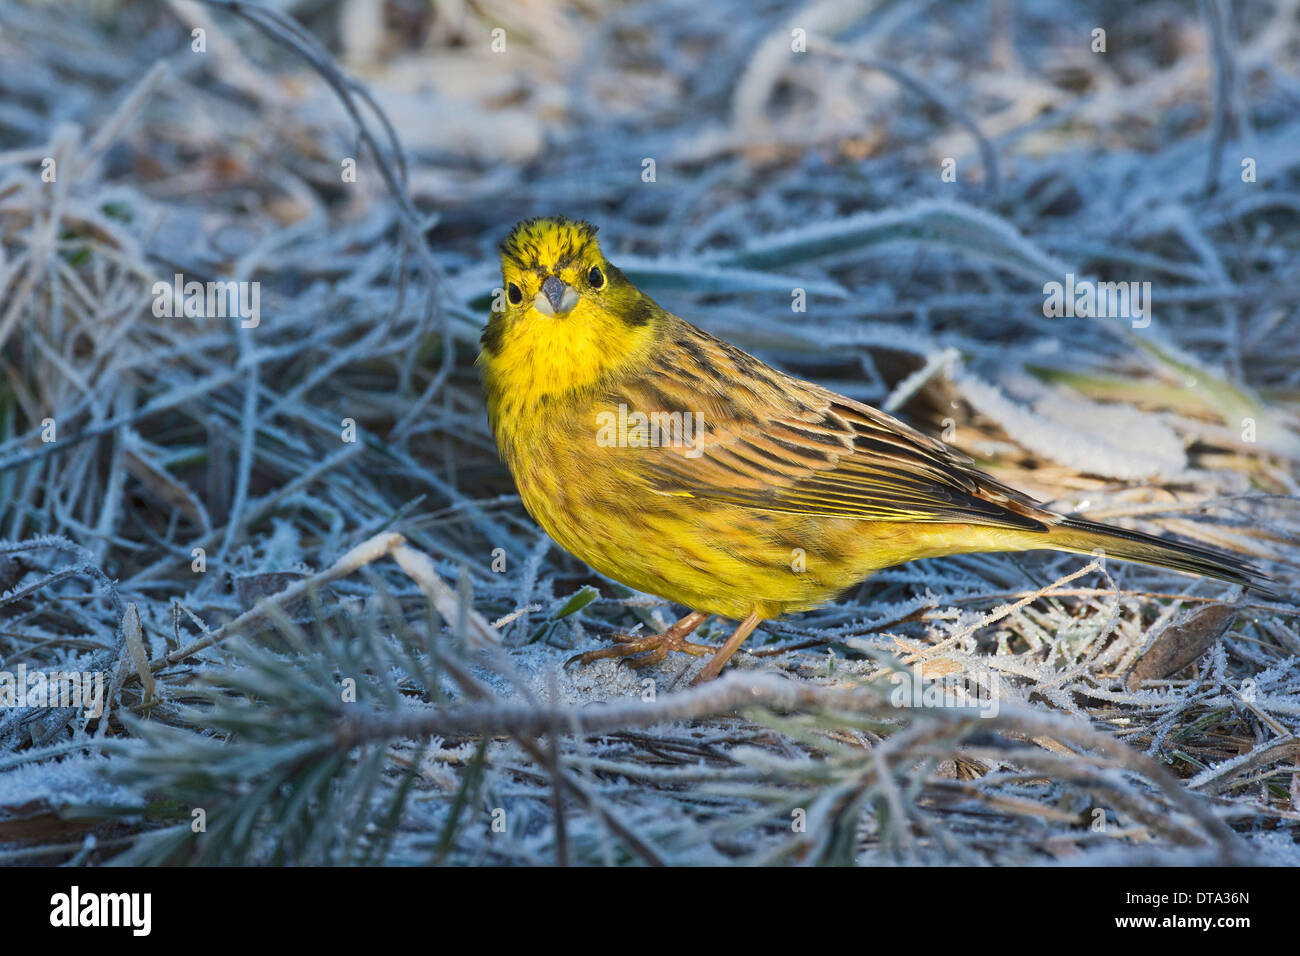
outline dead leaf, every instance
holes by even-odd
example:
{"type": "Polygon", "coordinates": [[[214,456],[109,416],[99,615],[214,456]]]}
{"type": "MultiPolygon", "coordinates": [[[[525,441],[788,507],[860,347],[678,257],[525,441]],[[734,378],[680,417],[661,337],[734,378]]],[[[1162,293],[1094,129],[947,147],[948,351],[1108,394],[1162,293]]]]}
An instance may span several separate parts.
{"type": "Polygon", "coordinates": [[[1215,604],[1199,608],[1169,624],[1155,639],[1134,665],[1127,678],[1127,685],[1130,690],[1137,690],[1144,680],[1167,678],[1191,664],[1203,656],[1222,635],[1230,628],[1236,617],[1236,609],[1231,605],[1215,604]]]}
{"type": "Polygon", "coordinates": [[[122,622],[125,643],[148,698],[154,698],[156,691],[155,683],[150,666],[148,652],[143,640],[143,629],[137,605],[133,603],[128,603],[122,622]]]}

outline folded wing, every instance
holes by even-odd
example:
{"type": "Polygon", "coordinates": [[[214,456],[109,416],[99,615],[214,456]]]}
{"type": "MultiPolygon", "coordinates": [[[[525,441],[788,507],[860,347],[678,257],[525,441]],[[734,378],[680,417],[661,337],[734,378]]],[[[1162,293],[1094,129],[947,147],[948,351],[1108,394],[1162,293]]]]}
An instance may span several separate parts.
{"type": "Polygon", "coordinates": [[[780,512],[880,521],[959,522],[1044,532],[1059,519],[1028,497],[978,471],[969,458],[878,411],[816,385],[786,376],[738,349],[682,322],[676,345],[651,372],[621,386],[620,399],[633,408],[698,414],[704,428],[683,442],[648,450],[649,478],[653,490],[780,512]]]}

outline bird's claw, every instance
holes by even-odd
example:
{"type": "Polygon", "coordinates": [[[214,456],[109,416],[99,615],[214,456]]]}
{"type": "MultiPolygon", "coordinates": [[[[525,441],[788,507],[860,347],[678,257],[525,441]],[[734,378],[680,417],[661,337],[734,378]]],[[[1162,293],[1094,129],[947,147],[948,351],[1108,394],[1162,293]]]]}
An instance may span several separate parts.
{"type": "Polygon", "coordinates": [[[640,669],[664,661],[669,652],[679,652],[697,656],[714,654],[716,647],[688,641],[685,636],[670,627],[667,631],[638,638],[633,635],[617,634],[612,636],[619,645],[574,655],[564,663],[566,668],[576,662],[586,665],[602,659],[613,658],[635,658],[627,661],[630,666],[640,669]]]}

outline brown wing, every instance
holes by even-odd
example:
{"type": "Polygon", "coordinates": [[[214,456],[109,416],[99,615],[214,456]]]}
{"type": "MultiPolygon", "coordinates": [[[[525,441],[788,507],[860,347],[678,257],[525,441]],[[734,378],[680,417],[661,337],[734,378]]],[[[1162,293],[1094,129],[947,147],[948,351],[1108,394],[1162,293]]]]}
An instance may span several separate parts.
{"type": "Polygon", "coordinates": [[[650,370],[620,387],[619,399],[635,410],[701,413],[704,429],[687,444],[649,449],[650,481],[653,490],[781,512],[885,521],[955,522],[1044,531],[1055,516],[1037,507],[1034,501],[973,468],[970,459],[881,412],[816,385],[788,377],[733,346],[679,320],[670,335],[674,347],[665,349],[650,370]]]}

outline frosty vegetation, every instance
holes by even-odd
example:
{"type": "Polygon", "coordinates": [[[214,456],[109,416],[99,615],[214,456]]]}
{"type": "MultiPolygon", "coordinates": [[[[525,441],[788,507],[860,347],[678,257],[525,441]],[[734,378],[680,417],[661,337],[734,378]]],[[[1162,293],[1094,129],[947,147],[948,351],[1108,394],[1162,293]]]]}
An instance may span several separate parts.
{"type": "MultiPolygon", "coordinates": [[[[0,668],[104,673],[105,713],[52,705],[0,706],[0,863],[106,862],[479,864],[604,863],[1300,863],[1300,642],[1294,598],[1300,547],[1300,1],[1110,4],[1075,2],[653,2],[618,4],[112,1],[0,4],[0,668]],[[715,684],[688,686],[698,659],[674,656],[650,670],[562,664],[619,632],[663,628],[680,610],[601,578],[556,548],[524,512],[491,442],[473,360],[498,275],[494,245],[519,217],[559,213],[596,221],[610,257],[664,306],[792,372],[897,413],[1058,509],[1245,552],[1273,574],[1279,601],[1155,569],[1053,553],[967,556],[888,569],[824,609],[764,625],[715,684]],[[1044,314],[1044,287],[1069,276],[1095,283],[1151,282],[1150,321],[1044,314]],[[259,317],[188,315],[177,274],[205,283],[256,283],[259,317]],[[923,700],[935,680],[953,693],[923,700]]],[[[710,621],[700,639],[724,640],[728,622],[710,621]]]]}

